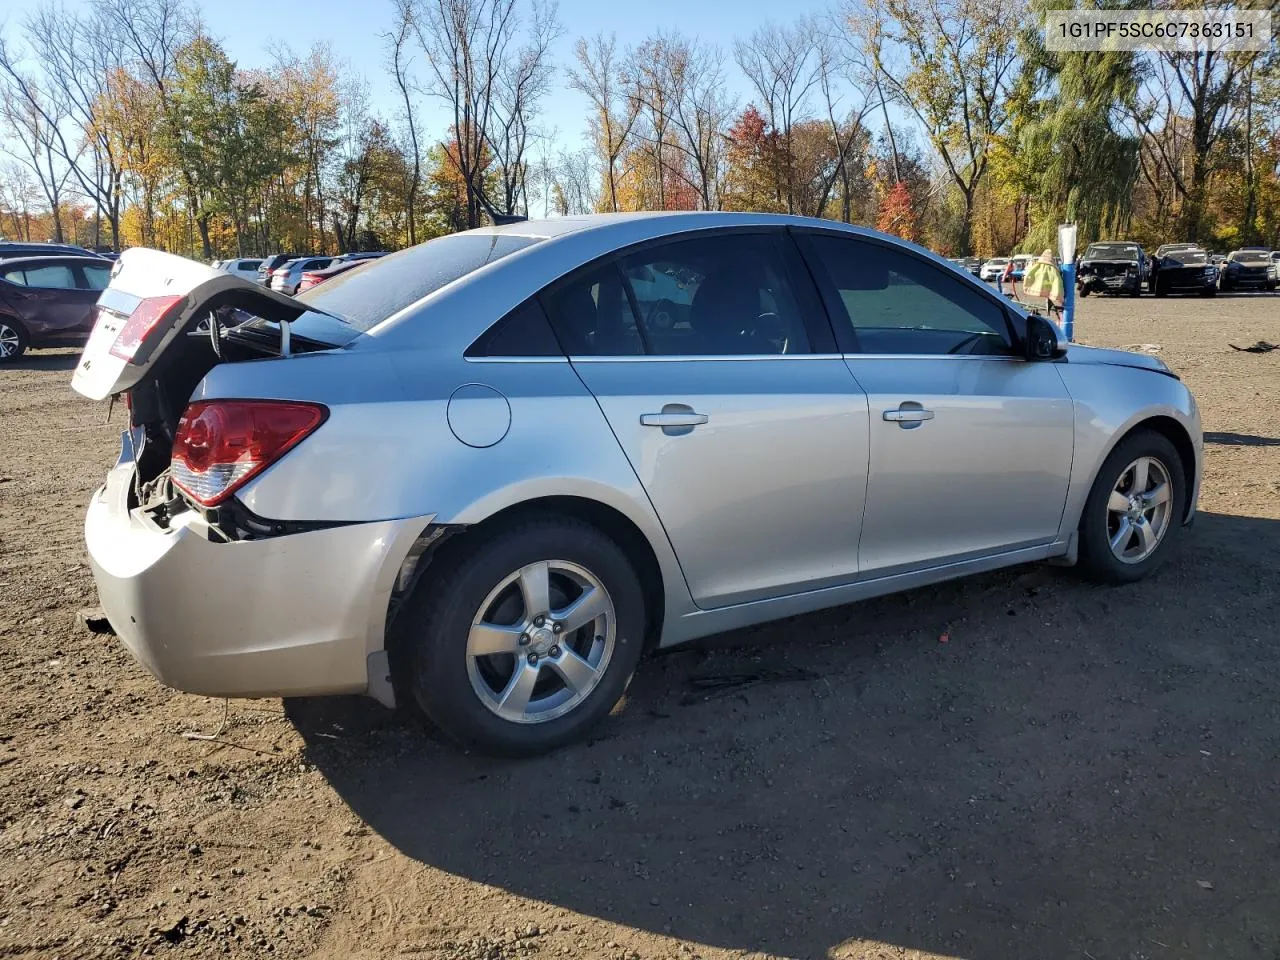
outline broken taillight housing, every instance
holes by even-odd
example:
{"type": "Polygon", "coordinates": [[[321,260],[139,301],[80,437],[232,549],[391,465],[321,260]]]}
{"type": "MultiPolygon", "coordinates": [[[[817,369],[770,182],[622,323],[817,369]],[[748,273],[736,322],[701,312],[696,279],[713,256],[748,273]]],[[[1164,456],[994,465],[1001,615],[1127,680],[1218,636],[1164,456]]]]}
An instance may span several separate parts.
{"type": "Polygon", "coordinates": [[[211,507],[220,504],[251,479],[266,469],[320,426],[328,417],[328,409],[320,404],[290,401],[237,399],[204,401],[189,404],[179,422],[172,449],[171,476],[174,485],[202,506],[211,507]]]}
{"type": "Polygon", "coordinates": [[[181,296],[171,295],[140,300],[119,332],[109,351],[111,355],[132,363],[140,345],[174,306],[184,298],[181,296]]]}

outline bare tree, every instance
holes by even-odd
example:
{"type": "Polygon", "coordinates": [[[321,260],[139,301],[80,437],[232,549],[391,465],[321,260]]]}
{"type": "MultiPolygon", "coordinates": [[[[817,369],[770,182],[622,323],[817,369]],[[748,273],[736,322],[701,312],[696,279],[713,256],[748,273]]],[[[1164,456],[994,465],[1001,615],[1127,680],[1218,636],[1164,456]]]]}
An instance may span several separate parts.
{"type": "Polygon", "coordinates": [[[497,163],[500,182],[499,213],[514,215],[522,202],[528,211],[528,172],[525,157],[533,133],[532,124],[539,104],[549,88],[554,69],[549,59],[550,47],[562,33],[553,8],[535,2],[526,44],[504,63],[498,73],[497,92],[493,102],[494,115],[487,129],[487,142],[497,163]]]}
{"type": "Polygon", "coordinates": [[[603,187],[609,210],[616,212],[619,208],[618,189],[621,178],[619,161],[628,144],[640,110],[640,101],[627,93],[618,56],[615,37],[600,34],[589,40],[580,37],[574,49],[578,67],[569,71],[569,86],[587,96],[592,108],[590,126],[602,173],[603,187]]]}
{"type": "Polygon", "coordinates": [[[556,30],[554,8],[535,6],[528,47],[512,52],[520,34],[519,0],[418,0],[412,24],[429,66],[428,90],[445,102],[452,114],[453,145],[446,145],[445,154],[456,167],[464,183],[467,225],[478,227],[482,210],[494,214],[485,181],[493,174],[495,143],[502,143],[506,161],[516,169],[499,171],[503,193],[520,191],[523,175],[519,168],[528,139],[529,120],[540,93],[547,47],[556,30]]]}
{"type": "Polygon", "coordinates": [[[651,152],[656,169],[665,174],[668,169],[696,191],[701,209],[719,209],[724,176],[726,130],[736,104],[727,94],[720,50],[672,32],[660,33],[646,41],[631,57],[634,95],[642,106],[641,138],[651,152]],[[667,162],[667,155],[674,151],[677,162],[667,162]]]}
{"type": "Polygon", "coordinates": [[[596,207],[598,200],[593,178],[594,152],[589,148],[583,148],[575,152],[561,151],[552,169],[551,194],[552,199],[551,206],[555,213],[562,216],[582,215],[592,212],[596,207]]]}
{"type": "MultiPolygon", "coordinates": [[[[864,124],[865,119],[878,104],[872,95],[874,84],[869,82],[874,73],[856,53],[843,49],[841,39],[833,33],[818,36],[817,55],[819,86],[826,121],[835,150],[836,164],[822,190],[822,206],[837,180],[841,187],[841,218],[844,223],[852,222],[854,189],[853,167],[859,153],[865,153],[871,140],[864,124]],[[853,101],[847,104],[846,90],[852,93],[853,101]]],[[[896,144],[894,148],[896,170],[896,144]]]]}
{"type": "Polygon", "coordinates": [[[101,221],[105,217],[109,225],[114,248],[118,251],[121,204],[122,158],[118,155],[117,140],[103,120],[104,106],[110,76],[121,66],[123,43],[113,23],[97,10],[82,16],[61,7],[44,5],[25,21],[24,35],[48,79],[50,93],[70,122],[70,131],[59,131],[58,146],[63,160],[70,166],[80,191],[93,202],[95,210],[94,246],[101,244],[101,221]]]}
{"type": "MultiPolygon", "coordinates": [[[[1210,50],[1188,52],[1160,51],[1150,56],[1147,80],[1142,84],[1130,112],[1133,122],[1179,203],[1179,234],[1193,240],[1205,239],[1206,192],[1217,161],[1216,149],[1225,134],[1251,119],[1245,116],[1255,53],[1236,54],[1210,50]]],[[[1153,179],[1143,170],[1149,184],[1153,179]]]]}
{"type": "Polygon", "coordinates": [[[864,9],[848,21],[864,53],[893,97],[907,108],[922,127],[964,200],[962,253],[968,253],[978,187],[986,175],[997,136],[1005,129],[1008,118],[1008,96],[1019,60],[1017,37],[1027,13],[1015,0],[866,0],[864,9]]]}
{"type": "Polygon", "coordinates": [[[408,235],[410,245],[417,244],[417,222],[416,205],[421,182],[421,153],[413,95],[416,91],[416,86],[411,74],[412,60],[408,50],[408,43],[414,33],[414,0],[395,0],[396,22],[393,31],[384,35],[389,47],[390,68],[403,106],[403,120],[410,148],[411,168],[411,179],[406,192],[408,235]]]}
{"type": "Polygon", "coordinates": [[[68,182],[72,175],[72,165],[64,159],[62,127],[67,118],[58,100],[47,95],[34,78],[22,71],[17,60],[0,37],[0,119],[11,133],[0,141],[4,150],[23,165],[34,177],[51,212],[56,243],[64,240],[62,209],[68,182]]]}
{"type": "Polygon", "coordinates": [[[38,204],[41,192],[28,167],[19,161],[10,160],[0,172],[0,205],[11,229],[13,238],[31,242],[31,229],[32,207],[38,204]]]}
{"type": "Polygon", "coordinates": [[[820,78],[815,55],[817,29],[813,20],[803,19],[790,26],[767,24],[753,32],[749,38],[735,42],[735,58],[760,98],[768,123],[780,140],[780,149],[772,152],[779,169],[774,170],[774,181],[780,191],[778,201],[785,202],[788,213],[795,213],[796,203],[794,178],[795,150],[793,131],[795,123],[805,118],[810,94],[820,78]]]}

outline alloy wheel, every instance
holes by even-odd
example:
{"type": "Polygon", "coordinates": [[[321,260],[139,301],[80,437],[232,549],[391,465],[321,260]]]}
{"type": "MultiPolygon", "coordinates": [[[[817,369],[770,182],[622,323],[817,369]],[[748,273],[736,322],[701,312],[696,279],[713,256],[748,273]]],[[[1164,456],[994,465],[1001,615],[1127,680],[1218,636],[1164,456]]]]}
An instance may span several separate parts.
{"type": "Polygon", "coordinates": [[[600,579],[582,566],[562,559],[531,563],[508,575],[487,595],[469,629],[466,650],[467,669],[473,691],[488,710],[510,723],[544,723],[569,713],[588,697],[605,675],[616,644],[616,614],[613,602],[600,579]]]}
{"type": "Polygon", "coordinates": [[[1172,518],[1172,486],[1167,468],[1155,457],[1143,456],[1130,463],[1120,475],[1107,501],[1107,535],[1111,551],[1116,558],[1127,565],[1140,563],[1152,555],[1168,531],[1172,518]]]}
{"type": "Polygon", "coordinates": [[[7,359],[15,355],[19,351],[20,341],[18,331],[8,324],[0,322],[0,359],[7,359]]]}

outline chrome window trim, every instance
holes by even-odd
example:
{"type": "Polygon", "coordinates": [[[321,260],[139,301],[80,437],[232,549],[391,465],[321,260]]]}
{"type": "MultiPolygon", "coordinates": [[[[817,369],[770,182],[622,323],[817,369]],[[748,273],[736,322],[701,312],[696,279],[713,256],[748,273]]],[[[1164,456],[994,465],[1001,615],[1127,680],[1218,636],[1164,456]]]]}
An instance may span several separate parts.
{"type": "Polygon", "coordinates": [[[1026,362],[1026,358],[1014,356],[929,354],[866,354],[854,352],[843,354],[843,358],[847,360],[867,359],[884,360],[919,360],[923,359],[936,360],[991,361],[1008,362],[1026,362]]]}
{"type": "Polygon", "coordinates": [[[568,363],[570,358],[563,356],[491,356],[473,357],[463,356],[464,361],[468,363],[532,363],[536,364],[551,363],[568,363]]]}
{"type": "Polygon", "coordinates": [[[575,363],[646,362],[736,361],[788,360],[793,361],[835,360],[842,359],[840,354],[754,354],[750,355],[640,355],[618,356],[583,356],[571,355],[568,359],[575,363]]]}

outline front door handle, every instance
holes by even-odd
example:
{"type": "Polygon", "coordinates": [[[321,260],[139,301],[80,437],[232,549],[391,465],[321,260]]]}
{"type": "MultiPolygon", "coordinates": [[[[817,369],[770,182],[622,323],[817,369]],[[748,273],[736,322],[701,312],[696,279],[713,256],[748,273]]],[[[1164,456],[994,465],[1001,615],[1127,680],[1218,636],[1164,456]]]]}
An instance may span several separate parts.
{"type": "Polygon", "coordinates": [[[640,418],[640,425],[666,428],[671,427],[691,427],[705,424],[709,421],[709,416],[690,411],[691,412],[669,412],[642,414],[640,418]]]}
{"type": "Polygon", "coordinates": [[[882,416],[884,421],[891,422],[897,422],[902,429],[916,429],[926,421],[934,419],[934,412],[923,408],[920,403],[913,401],[905,401],[896,409],[884,410],[882,416]]]}

